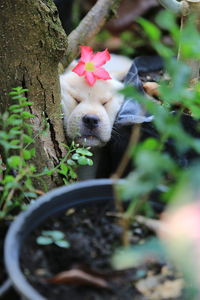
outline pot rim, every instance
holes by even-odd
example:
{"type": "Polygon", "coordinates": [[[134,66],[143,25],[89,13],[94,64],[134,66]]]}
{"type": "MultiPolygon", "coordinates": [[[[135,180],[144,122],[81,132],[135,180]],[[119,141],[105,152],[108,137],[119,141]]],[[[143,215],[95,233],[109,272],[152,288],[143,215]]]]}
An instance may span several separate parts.
{"type": "Polygon", "coordinates": [[[48,300],[37,292],[26,279],[20,267],[20,250],[27,235],[38,226],[47,218],[76,205],[81,205],[86,204],[92,201],[99,203],[106,199],[110,200],[113,199],[112,185],[117,182],[120,184],[121,180],[117,181],[112,179],[96,179],[92,180],[88,180],[56,188],[39,197],[34,203],[30,204],[26,211],[20,213],[13,222],[10,227],[6,236],[4,250],[4,259],[5,265],[8,275],[11,280],[13,285],[25,299],[32,300],[48,300]],[[60,196],[68,195],[69,198],[67,202],[60,196]],[[79,198],[75,200],[69,197],[74,195],[79,198]],[[57,204],[61,204],[60,210],[57,204]],[[95,197],[89,194],[94,193],[95,197]],[[81,192],[81,196],[77,195],[81,192]],[[41,211],[40,215],[37,214],[41,211]]]}

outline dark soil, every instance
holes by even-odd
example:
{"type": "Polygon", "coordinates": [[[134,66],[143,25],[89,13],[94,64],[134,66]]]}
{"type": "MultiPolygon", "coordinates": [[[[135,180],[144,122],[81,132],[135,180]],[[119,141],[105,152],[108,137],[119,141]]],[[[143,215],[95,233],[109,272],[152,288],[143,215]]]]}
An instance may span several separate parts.
{"type": "Polygon", "coordinates": [[[4,266],[3,257],[4,245],[4,241],[6,234],[6,233],[8,229],[8,223],[3,221],[0,221],[0,271],[1,269],[0,276],[0,286],[4,281],[5,279],[6,281],[6,274],[4,266]]]}
{"type": "MultiPolygon", "coordinates": [[[[4,264],[4,245],[5,237],[11,222],[6,220],[1,220],[0,223],[0,290],[3,285],[7,279],[7,276],[4,264]]],[[[0,299],[5,300],[18,300],[20,299],[18,294],[16,293],[12,287],[8,289],[2,294],[0,294],[0,299]]]]}
{"type": "MultiPolygon", "coordinates": [[[[27,239],[22,250],[21,259],[22,268],[29,282],[44,296],[50,300],[64,300],[69,299],[80,300],[128,300],[133,299],[142,300],[146,299],[135,287],[134,283],[138,280],[141,275],[146,277],[148,272],[159,273],[163,265],[159,263],[148,264],[142,268],[142,273],[135,269],[130,269],[123,272],[120,275],[112,270],[110,264],[110,259],[113,253],[114,249],[120,245],[122,229],[117,223],[116,219],[107,213],[113,211],[112,206],[96,207],[94,205],[87,208],[79,208],[75,210],[70,210],[63,215],[48,220],[27,239]],[[48,278],[50,278],[61,272],[69,270],[77,267],[95,272],[100,272],[104,274],[105,278],[109,285],[109,289],[105,289],[97,287],[85,285],[78,285],[75,283],[69,285],[63,284],[53,284],[48,282],[48,278]],[[64,233],[71,246],[67,250],[54,245],[39,246],[36,242],[36,238],[40,235],[42,230],[59,230],[64,233]]],[[[142,230],[137,224],[132,226],[131,231],[132,231],[131,240],[133,244],[149,236],[150,232],[146,229],[142,230]]]]}

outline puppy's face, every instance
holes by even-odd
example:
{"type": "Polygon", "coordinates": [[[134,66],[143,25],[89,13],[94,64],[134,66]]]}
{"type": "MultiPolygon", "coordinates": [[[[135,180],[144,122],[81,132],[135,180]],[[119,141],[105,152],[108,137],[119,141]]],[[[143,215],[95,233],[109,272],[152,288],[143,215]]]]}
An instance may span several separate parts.
{"type": "Polygon", "coordinates": [[[62,104],[64,115],[64,124],[68,138],[86,146],[96,147],[100,147],[106,144],[110,140],[111,136],[112,127],[123,100],[123,96],[117,93],[119,89],[123,88],[123,84],[121,82],[114,80],[97,80],[93,87],[89,86],[83,77],[80,77],[72,72],[68,72],[60,76],[62,104]]]}

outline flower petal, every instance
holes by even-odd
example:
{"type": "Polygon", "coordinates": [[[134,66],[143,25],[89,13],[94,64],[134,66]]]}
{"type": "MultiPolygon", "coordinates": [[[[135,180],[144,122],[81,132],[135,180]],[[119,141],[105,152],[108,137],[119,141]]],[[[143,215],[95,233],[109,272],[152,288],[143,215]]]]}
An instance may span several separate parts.
{"type": "Polygon", "coordinates": [[[97,70],[96,68],[94,72],[93,72],[96,78],[99,79],[108,80],[106,79],[111,79],[111,78],[108,72],[103,68],[97,68],[97,70]]]}
{"type": "Polygon", "coordinates": [[[72,72],[74,72],[80,76],[83,76],[85,73],[85,63],[84,63],[80,61],[72,70],[72,72]]]}
{"type": "Polygon", "coordinates": [[[87,72],[86,70],[85,77],[86,80],[90,86],[93,86],[96,81],[96,79],[93,73],[94,72],[87,72]]]}
{"type": "Polygon", "coordinates": [[[81,50],[81,56],[80,61],[84,62],[84,63],[92,60],[93,56],[93,51],[91,47],[87,46],[80,46],[81,50]]]}
{"type": "Polygon", "coordinates": [[[105,50],[101,52],[97,52],[97,53],[93,55],[92,62],[94,63],[95,67],[99,67],[106,63],[109,59],[110,61],[110,55],[107,49],[105,49],[105,50]]]}

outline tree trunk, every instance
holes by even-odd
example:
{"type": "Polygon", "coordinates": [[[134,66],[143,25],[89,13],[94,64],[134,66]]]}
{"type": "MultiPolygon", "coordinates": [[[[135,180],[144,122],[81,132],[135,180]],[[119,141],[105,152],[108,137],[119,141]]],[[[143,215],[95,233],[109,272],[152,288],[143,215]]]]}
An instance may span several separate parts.
{"type": "MultiPolygon", "coordinates": [[[[62,144],[65,141],[61,117],[60,98],[60,93],[58,73],[58,63],[63,56],[67,48],[67,38],[61,25],[54,3],[50,0],[1,0],[0,9],[0,34],[1,38],[0,57],[0,85],[1,89],[0,108],[1,112],[7,109],[11,102],[8,93],[13,87],[20,86],[28,89],[27,96],[29,101],[34,103],[30,111],[36,116],[33,120],[34,130],[35,137],[40,131],[45,118],[48,124],[45,135],[40,134],[36,137],[35,142],[36,154],[34,162],[39,172],[45,167],[52,168],[57,164],[60,157],[62,157],[65,151],[62,144]]],[[[60,183],[60,179],[57,174],[44,178],[48,189],[52,188],[60,183]]]]}
{"type": "MultiPolygon", "coordinates": [[[[28,89],[27,96],[28,100],[34,103],[30,110],[35,116],[32,121],[34,128],[35,144],[36,154],[33,162],[40,173],[46,166],[50,170],[57,165],[60,159],[66,152],[63,146],[65,139],[61,116],[60,95],[58,72],[58,64],[64,56],[65,67],[79,54],[79,45],[84,44],[98,32],[109,17],[115,13],[115,11],[121,0],[98,0],[94,6],[80,23],[78,27],[69,35],[68,44],[67,46],[67,37],[61,25],[57,10],[52,0],[0,0],[0,35],[1,39],[0,56],[0,86],[1,90],[0,101],[0,112],[6,111],[11,102],[10,98],[8,95],[12,88],[19,86],[28,89]],[[47,126],[45,134],[41,134],[42,125],[46,118],[47,126]]],[[[48,190],[62,183],[57,173],[51,176],[47,176],[43,178],[48,190]]],[[[36,181],[35,187],[45,189],[40,186],[40,181],[36,181]]]]}

